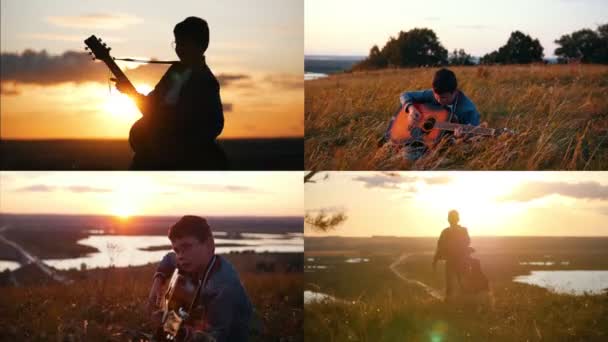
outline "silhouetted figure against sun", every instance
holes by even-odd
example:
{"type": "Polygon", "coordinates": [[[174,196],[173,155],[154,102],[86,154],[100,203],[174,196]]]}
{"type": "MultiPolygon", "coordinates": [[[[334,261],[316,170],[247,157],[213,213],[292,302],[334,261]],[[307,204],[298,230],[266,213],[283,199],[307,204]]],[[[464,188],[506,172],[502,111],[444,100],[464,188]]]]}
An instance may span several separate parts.
{"type": "Polygon", "coordinates": [[[133,98],[143,114],[142,118],[135,123],[131,129],[129,140],[134,153],[131,169],[176,170],[192,169],[199,170],[219,170],[227,168],[227,161],[224,153],[215,140],[223,130],[224,122],[219,83],[206,63],[204,54],[209,44],[209,29],[206,21],[196,17],[188,17],[174,27],[175,49],[180,61],[169,68],[150,94],[146,96],[138,93],[129,93],[128,88],[119,81],[116,87],[133,98]]]}
{"type": "Polygon", "coordinates": [[[463,293],[463,277],[466,272],[471,251],[470,244],[470,238],[467,229],[459,225],[459,213],[455,210],[451,210],[448,214],[448,219],[450,226],[442,231],[437,244],[437,247],[433,261],[433,269],[435,269],[438,260],[445,260],[446,302],[454,296],[455,287],[458,283],[459,291],[463,293]]]}

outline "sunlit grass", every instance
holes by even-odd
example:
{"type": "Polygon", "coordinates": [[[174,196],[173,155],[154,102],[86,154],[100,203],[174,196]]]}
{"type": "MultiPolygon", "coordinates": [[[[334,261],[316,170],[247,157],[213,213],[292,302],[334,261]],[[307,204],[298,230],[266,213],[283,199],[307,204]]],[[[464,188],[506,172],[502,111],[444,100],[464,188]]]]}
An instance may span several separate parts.
{"type": "Polygon", "coordinates": [[[608,144],[606,140],[608,125],[608,67],[593,65],[569,66],[556,65],[552,66],[522,66],[454,67],[460,87],[475,103],[484,121],[494,128],[507,128],[517,131],[516,135],[462,144],[441,146],[414,163],[408,163],[403,156],[403,152],[390,143],[379,148],[377,143],[384,133],[391,117],[399,106],[398,94],[408,90],[428,89],[435,70],[428,68],[387,70],[341,74],[305,82],[305,167],[310,170],[429,169],[535,170],[540,169],[580,170],[605,169],[608,164],[608,144]]]}

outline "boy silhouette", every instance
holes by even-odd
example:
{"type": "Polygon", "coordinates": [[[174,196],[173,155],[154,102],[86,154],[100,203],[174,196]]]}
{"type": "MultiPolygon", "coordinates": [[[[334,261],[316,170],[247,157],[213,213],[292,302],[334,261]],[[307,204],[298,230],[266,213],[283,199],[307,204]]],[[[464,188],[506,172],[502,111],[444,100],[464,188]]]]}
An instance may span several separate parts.
{"type": "Polygon", "coordinates": [[[224,120],[219,83],[206,63],[204,54],[209,44],[209,29],[206,21],[197,17],[188,17],[174,27],[175,51],[181,62],[171,65],[150,94],[146,96],[132,91],[124,84],[117,80],[116,89],[132,97],[144,116],[131,127],[129,141],[135,153],[133,157],[131,169],[173,170],[219,170],[228,168],[225,155],[215,140],[224,127],[224,120]]]}

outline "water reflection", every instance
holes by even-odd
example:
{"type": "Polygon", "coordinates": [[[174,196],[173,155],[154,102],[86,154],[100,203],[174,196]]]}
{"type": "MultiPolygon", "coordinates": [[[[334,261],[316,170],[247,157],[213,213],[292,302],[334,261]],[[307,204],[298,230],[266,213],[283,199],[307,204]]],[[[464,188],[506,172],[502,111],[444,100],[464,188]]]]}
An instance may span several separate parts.
{"type": "MultiPolygon", "coordinates": [[[[96,248],[100,251],[83,257],[66,259],[48,259],[43,261],[53,267],[64,270],[72,268],[80,268],[84,264],[86,268],[108,267],[112,265],[117,267],[136,266],[159,261],[170,249],[170,243],[166,236],[128,236],[106,235],[95,235],[78,241],[78,243],[96,248]],[[150,247],[157,247],[161,249],[151,251],[143,250],[150,247]]],[[[216,253],[223,254],[234,252],[253,251],[257,253],[266,252],[304,252],[303,236],[275,234],[243,234],[243,239],[231,239],[215,238],[216,245],[229,244],[237,246],[216,247],[216,253]]]]}
{"type": "Polygon", "coordinates": [[[568,294],[581,295],[585,293],[594,294],[601,294],[608,289],[608,271],[574,270],[566,270],[562,271],[531,271],[531,275],[518,276],[514,278],[514,281],[538,286],[546,288],[554,292],[562,294],[568,294]]]}
{"type": "Polygon", "coordinates": [[[4,272],[2,271],[9,269],[7,270],[11,271],[18,269],[21,265],[18,262],[10,261],[0,260],[0,272],[4,272]]]}
{"type": "Polygon", "coordinates": [[[329,75],[322,73],[305,72],[304,79],[305,81],[309,80],[313,80],[326,77],[329,75]]]}

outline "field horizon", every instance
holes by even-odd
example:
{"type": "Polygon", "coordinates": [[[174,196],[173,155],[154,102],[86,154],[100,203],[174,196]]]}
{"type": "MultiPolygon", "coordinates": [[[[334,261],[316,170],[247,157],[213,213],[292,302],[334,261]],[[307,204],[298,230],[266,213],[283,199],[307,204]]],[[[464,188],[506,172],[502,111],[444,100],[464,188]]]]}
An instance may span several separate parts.
{"type": "MultiPolygon", "coordinates": [[[[128,170],[133,155],[127,139],[110,139],[0,139],[0,169],[5,170],[128,170]]],[[[219,144],[224,150],[229,161],[229,169],[234,170],[301,170],[303,163],[303,138],[297,137],[285,137],[281,138],[241,138],[219,139],[219,144]]]]}

